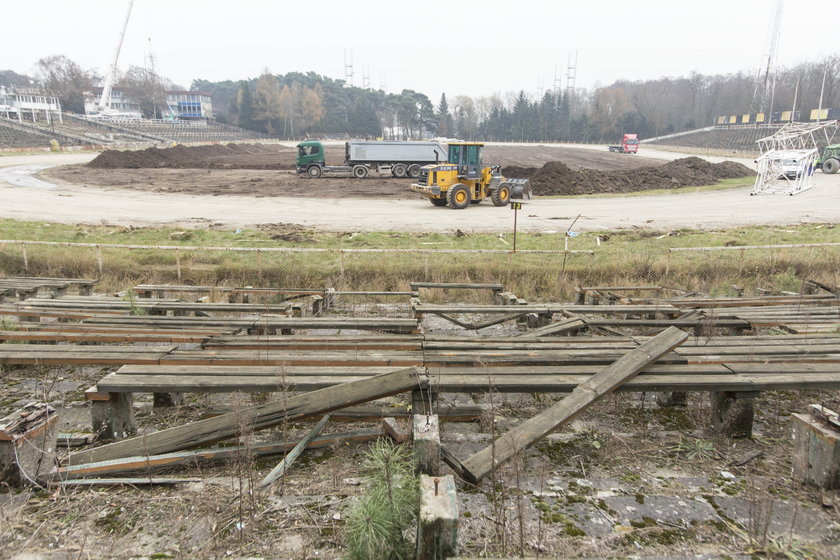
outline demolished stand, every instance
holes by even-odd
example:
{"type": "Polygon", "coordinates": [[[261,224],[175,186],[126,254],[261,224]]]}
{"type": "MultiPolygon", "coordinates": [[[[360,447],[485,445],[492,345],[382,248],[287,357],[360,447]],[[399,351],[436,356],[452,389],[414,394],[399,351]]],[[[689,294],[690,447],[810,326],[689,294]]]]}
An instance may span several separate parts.
{"type": "Polygon", "coordinates": [[[562,400],[539,414],[523,422],[501,436],[489,446],[463,461],[464,475],[468,481],[475,483],[520,452],[533,445],[559,426],[573,418],[595,402],[635,376],[640,371],[672,350],[688,338],[688,334],[674,327],[670,327],[663,332],[622,357],[575,388],[573,392],[562,400]]]}
{"type": "Polygon", "coordinates": [[[272,402],[211,418],[120,441],[69,456],[70,464],[79,464],[139,455],[161,454],[205,445],[238,435],[244,429],[256,431],[273,427],[284,422],[326,413],[349,406],[366,402],[428,385],[427,376],[423,368],[412,367],[337,385],[290,397],[279,402],[272,402]]]}
{"type": "Polygon", "coordinates": [[[19,410],[0,420],[0,482],[6,483],[12,486],[35,485],[42,476],[54,467],[58,430],[58,416],[55,410],[46,403],[30,403],[19,410]]]}

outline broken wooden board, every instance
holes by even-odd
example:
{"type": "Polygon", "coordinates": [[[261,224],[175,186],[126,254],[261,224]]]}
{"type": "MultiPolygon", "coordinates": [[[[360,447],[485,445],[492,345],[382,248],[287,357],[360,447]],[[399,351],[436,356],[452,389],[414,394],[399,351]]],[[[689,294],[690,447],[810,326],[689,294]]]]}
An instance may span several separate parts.
{"type": "Polygon", "coordinates": [[[411,367],[357,381],[343,383],[323,389],[252,407],[211,418],[120,441],[72,455],[68,458],[71,464],[109,460],[140,454],[161,454],[197,447],[239,435],[242,431],[267,429],[282,423],[333,411],[428,385],[428,380],[424,369],[411,367]]]}
{"type": "Polygon", "coordinates": [[[619,386],[636,375],[641,370],[672,350],[688,338],[688,334],[671,326],[662,333],[628,353],[577,387],[570,395],[541,413],[521,423],[501,436],[489,446],[470,457],[463,464],[465,477],[468,481],[476,483],[510,458],[534,444],[559,426],[573,418],[602,397],[612,392],[619,386]]]}
{"type": "Polygon", "coordinates": [[[261,481],[258,486],[262,488],[269,486],[275,481],[285,475],[294,463],[299,455],[305,450],[312,441],[323,429],[329,420],[330,416],[326,414],[307,434],[261,481]]]}
{"type": "MultiPolygon", "coordinates": [[[[220,461],[235,459],[246,454],[255,457],[274,455],[289,452],[298,442],[296,441],[283,441],[279,442],[255,443],[246,450],[241,446],[218,447],[200,450],[145,456],[136,456],[100,462],[79,464],[60,468],[49,473],[49,478],[60,480],[82,478],[90,476],[104,476],[130,473],[139,471],[148,472],[180,466],[200,465],[220,461]]],[[[316,437],[307,447],[307,449],[325,448],[357,442],[373,441],[383,436],[383,431],[379,428],[358,430],[316,437]]]]}

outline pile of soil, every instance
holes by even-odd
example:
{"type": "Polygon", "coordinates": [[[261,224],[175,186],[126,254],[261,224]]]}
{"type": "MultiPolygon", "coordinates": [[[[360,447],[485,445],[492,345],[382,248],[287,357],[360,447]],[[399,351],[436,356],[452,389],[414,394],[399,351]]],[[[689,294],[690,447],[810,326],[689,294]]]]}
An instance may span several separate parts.
{"type": "Polygon", "coordinates": [[[222,144],[189,147],[180,145],[162,149],[154,147],[136,151],[107,150],[88,163],[88,167],[103,169],[172,168],[179,169],[287,169],[294,164],[295,149],[279,145],[259,144],[222,144]]]}
{"type": "Polygon", "coordinates": [[[688,186],[712,185],[723,179],[738,178],[754,175],[753,171],[739,163],[728,161],[717,164],[713,164],[697,157],[689,157],[672,161],[663,165],[637,168],[632,170],[601,171],[590,169],[573,170],[560,161],[547,162],[542,168],[521,168],[513,166],[505,167],[502,171],[505,177],[529,178],[534,195],[574,195],[604,193],[625,193],[653,189],[667,189],[688,186]]]}

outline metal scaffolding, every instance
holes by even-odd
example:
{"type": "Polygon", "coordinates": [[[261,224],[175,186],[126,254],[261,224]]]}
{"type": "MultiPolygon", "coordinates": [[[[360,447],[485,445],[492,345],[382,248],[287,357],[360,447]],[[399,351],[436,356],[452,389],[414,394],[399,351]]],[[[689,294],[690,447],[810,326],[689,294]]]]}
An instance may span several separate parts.
{"type": "Polygon", "coordinates": [[[771,136],[757,140],[761,154],[757,161],[757,176],[752,195],[761,194],[782,194],[795,195],[813,187],[815,165],[820,148],[831,143],[837,131],[838,121],[830,121],[822,123],[788,123],[771,136]]]}

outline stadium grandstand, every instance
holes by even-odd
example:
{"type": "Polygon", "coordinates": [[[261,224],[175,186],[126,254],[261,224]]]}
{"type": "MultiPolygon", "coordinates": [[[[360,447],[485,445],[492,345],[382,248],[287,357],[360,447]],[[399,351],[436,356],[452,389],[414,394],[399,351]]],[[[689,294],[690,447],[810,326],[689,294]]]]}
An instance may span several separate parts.
{"type": "Polygon", "coordinates": [[[94,117],[63,112],[58,97],[33,89],[18,89],[0,86],[0,149],[48,148],[53,138],[62,146],[87,146],[130,147],[155,144],[190,143],[225,143],[271,139],[268,135],[216,122],[212,117],[212,106],[209,95],[198,92],[178,91],[167,92],[168,114],[162,119],[143,119],[136,104],[117,89],[112,92],[112,101],[116,114],[94,117]]]}
{"type": "Polygon", "coordinates": [[[720,115],[714,118],[714,125],[705,128],[663,136],[645,140],[645,144],[692,148],[703,150],[719,150],[755,154],[759,153],[758,140],[771,136],[787,123],[794,122],[817,123],[825,121],[840,120],[840,109],[834,108],[806,111],[780,111],[767,115],[763,113],[748,113],[733,115],[720,115]]]}

